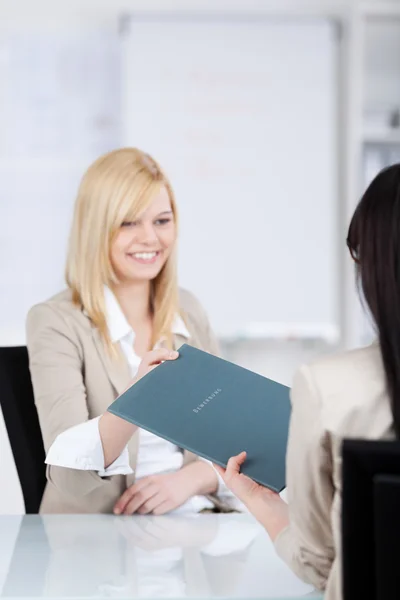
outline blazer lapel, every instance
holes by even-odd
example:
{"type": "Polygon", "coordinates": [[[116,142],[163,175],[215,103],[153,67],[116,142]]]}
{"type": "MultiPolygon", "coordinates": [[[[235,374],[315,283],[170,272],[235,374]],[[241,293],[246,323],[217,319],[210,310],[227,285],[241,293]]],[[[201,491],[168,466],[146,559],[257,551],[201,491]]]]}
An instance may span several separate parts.
{"type": "Polygon", "coordinates": [[[98,329],[93,327],[92,332],[94,343],[105,370],[115,390],[117,395],[119,395],[126,390],[132,378],[130,373],[129,366],[123,355],[114,357],[109,354],[104,344],[98,329]]]}

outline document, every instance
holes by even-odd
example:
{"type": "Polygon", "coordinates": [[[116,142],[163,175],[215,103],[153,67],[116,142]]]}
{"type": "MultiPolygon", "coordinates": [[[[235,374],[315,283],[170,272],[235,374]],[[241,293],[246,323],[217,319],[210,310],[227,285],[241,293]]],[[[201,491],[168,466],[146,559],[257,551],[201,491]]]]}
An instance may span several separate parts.
{"type": "Polygon", "coordinates": [[[108,409],[112,413],[181,447],[224,467],[231,456],[239,454],[243,450],[247,452],[247,458],[241,471],[261,484],[277,492],[285,488],[285,460],[291,407],[289,388],[237,365],[185,344],[179,349],[179,359],[164,362],[123,393],[108,409]]]}

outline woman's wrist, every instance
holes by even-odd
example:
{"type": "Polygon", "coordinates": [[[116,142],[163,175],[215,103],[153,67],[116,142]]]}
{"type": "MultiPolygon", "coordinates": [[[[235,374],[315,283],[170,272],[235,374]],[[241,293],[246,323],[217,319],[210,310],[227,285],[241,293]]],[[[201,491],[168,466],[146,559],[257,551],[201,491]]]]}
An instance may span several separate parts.
{"type": "Polygon", "coordinates": [[[99,432],[103,449],[104,459],[104,468],[106,468],[112,464],[120,455],[127,444],[137,429],[137,426],[132,424],[117,416],[107,411],[99,418],[99,432]]]}
{"type": "Polygon", "coordinates": [[[263,493],[248,499],[245,505],[257,520],[266,530],[273,542],[278,536],[289,524],[289,511],[288,506],[284,500],[278,494],[265,489],[263,493]]]}
{"type": "Polygon", "coordinates": [[[212,466],[206,462],[201,460],[197,460],[188,464],[181,469],[181,473],[186,472],[186,475],[190,476],[192,483],[191,496],[213,494],[218,490],[218,477],[212,466]]]}

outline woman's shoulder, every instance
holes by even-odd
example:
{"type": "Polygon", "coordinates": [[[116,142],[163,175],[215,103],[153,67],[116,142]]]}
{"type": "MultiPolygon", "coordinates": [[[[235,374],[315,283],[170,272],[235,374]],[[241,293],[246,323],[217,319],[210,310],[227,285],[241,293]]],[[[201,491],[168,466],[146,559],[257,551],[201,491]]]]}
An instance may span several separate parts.
{"type": "Polygon", "coordinates": [[[202,305],[198,299],[193,293],[188,290],[183,288],[179,288],[179,307],[180,311],[187,315],[195,318],[200,319],[205,317],[205,311],[202,305]]]}
{"type": "Polygon", "coordinates": [[[47,299],[34,305],[30,310],[28,314],[28,319],[32,316],[43,312],[49,315],[52,313],[61,314],[72,314],[81,310],[73,302],[71,289],[66,289],[47,299]]]}
{"type": "Polygon", "coordinates": [[[48,328],[65,328],[70,329],[71,324],[77,322],[81,324],[87,324],[88,319],[85,317],[81,308],[73,302],[72,294],[71,290],[67,289],[53,296],[48,299],[33,306],[29,311],[27,317],[27,327],[28,333],[37,329],[48,328]]]}
{"type": "Polygon", "coordinates": [[[389,427],[392,421],[389,398],[386,389],[386,383],[379,344],[375,342],[369,346],[324,357],[301,368],[295,377],[293,387],[298,389],[301,393],[292,395],[305,398],[308,394],[312,394],[318,402],[326,428],[342,436],[351,435],[378,437],[382,436],[389,427]]]}
{"type": "Polygon", "coordinates": [[[361,384],[372,379],[376,379],[381,380],[384,376],[379,343],[375,342],[368,346],[347,351],[331,354],[318,359],[304,367],[310,374],[317,384],[330,389],[335,389],[344,387],[346,390],[349,384],[353,385],[361,384]]]}

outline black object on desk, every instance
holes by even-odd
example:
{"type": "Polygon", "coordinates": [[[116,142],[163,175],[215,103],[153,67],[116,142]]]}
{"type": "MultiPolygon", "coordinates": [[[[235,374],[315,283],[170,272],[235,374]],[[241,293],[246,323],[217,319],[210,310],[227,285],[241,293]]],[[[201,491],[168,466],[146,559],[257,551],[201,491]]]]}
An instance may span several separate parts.
{"type": "Polygon", "coordinates": [[[0,403],[5,423],[22,490],[26,513],[31,514],[38,513],[46,482],[45,452],[35,403],[30,374],[27,347],[22,346],[18,347],[6,347],[0,348],[0,403]]]}
{"type": "Polygon", "coordinates": [[[353,440],[345,440],[343,444],[343,485],[342,526],[343,578],[343,600],[353,600],[357,598],[364,600],[399,600],[400,594],[400,442],[353,440]]]}

